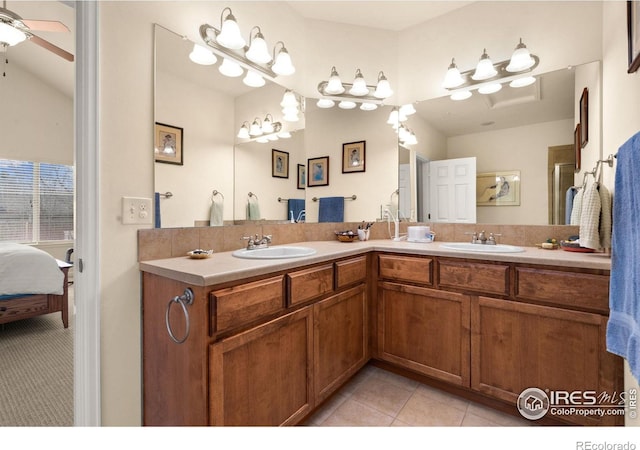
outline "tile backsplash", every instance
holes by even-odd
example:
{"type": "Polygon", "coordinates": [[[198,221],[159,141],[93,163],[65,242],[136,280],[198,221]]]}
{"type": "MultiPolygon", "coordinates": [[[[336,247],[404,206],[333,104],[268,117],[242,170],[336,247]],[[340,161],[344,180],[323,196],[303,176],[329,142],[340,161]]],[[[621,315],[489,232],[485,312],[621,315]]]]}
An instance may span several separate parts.
{"type": "MultiPolygon", "coordinates": [[[[272,235],[272,245],[277,245],[309,241],[336,240],[334,232],[351,229],[355,231],[360,223],[276,223],[257,221],[219,227],[209,227],[145,229],[138,230],[138,260],[143,261],[183,256],[189,251],[197,248],[212,249],[217,252],[231,251],[245,247],[247,242],[242,237],[253,235],[272,235]]],[[[400,234],[406,234],[408,225],[430,225],[431,229],[436,235],[436,241],[454,242],[469,241],[471,233],[483,230],[487,233],[495,233],[498,243],[525,246],[534,246],[552,237],[559,241],[578,234],[579,226],[551,225],[509,225],[475,224],[457,224],[443,223],[429,224],[401,222],[400,227],[400,234]]],[[[387,222],[376,222],[371,229],[370,239],[390,239],[391,236],[387,222]]],[[[389,228],[393,234],[393,225],[389,228]]]]}

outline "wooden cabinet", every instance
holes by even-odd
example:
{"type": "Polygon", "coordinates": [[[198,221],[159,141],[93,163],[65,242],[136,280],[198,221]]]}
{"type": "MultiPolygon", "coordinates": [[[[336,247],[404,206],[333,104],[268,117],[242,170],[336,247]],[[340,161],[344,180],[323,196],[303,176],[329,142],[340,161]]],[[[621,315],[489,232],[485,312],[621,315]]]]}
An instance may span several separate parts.
{"type": "Polygon", "coordinates": [[[380,278],[412,283],[417,283],[425,285],[431,285],[433,277],[432,273],[433,269],[433,258],[426,257],[380,254],[378,257],[378,273],[380,278]]]}
{"type": "Polygon", "coordinates": [[[458,293],[440,291],[432,289],[386,282],[380,282],[378,292],[378,312],[379,316],[378,329],[378,350],[380,358],[423,374],[455,384],[465,386],[469,386],[470,342],[470,320],[469,297],[458,293]]]}
{"type": "MultiPolygon", "coordinates": [[[[616,357],[606,352],[606,317],[596,314],[482,297],[472,298],[472,388],[496,398],[515,404],[520,393],[526,388],[536,387],[547,392],[552,391],[582,392],[587,391],[612,394],[620,391],[616,357]]],[[[614,415],[601,418],[573,415],[560,418],[584,425],[613,425],[619,422],[614,415]]]]}
{"type": "Polygon", "coordinates": [[[333,264],[327,264],[325,265],[317,266],[287,274],[288,298],[288,306],[298,305],[314,299],[317,299],[333,291],[334,279],[333,264]]]}
{"type": "Polygon", "coordinates": [[[462,260],[454,260],[442,258],[438,260],[438,287],[465,291],[466,292],[475,292],[509,296],[509,279],[510,267],[506,264],[502,264],[478,262],[474,262],[462,260]]]}
{"type": "Polygon", "coordinates": [[[312,308],[307,307],[211,345],[210,350],[210,375],[209,380],[211,425],[271,426],[293,424],[309,412],[313,405],[312,387],[313,335],[312,308]]]}
{"type": "Polygon", "coordinates": [[[367,303],[365,285],[361,284],[355,287],[314,304],[314,369],[315,396],[318,403],[325,399],[360,369],[369,360],[368,345],[368,336],[367,303]]]}

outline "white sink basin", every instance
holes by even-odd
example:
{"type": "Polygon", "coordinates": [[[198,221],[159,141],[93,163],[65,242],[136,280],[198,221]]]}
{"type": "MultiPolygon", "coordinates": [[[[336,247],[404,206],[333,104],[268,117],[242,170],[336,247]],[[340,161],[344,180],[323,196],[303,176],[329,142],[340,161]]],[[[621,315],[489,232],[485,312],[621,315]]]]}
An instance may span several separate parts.
{"type": "Polygon", "coordinates": [[[452,250],[471,252],[501,253],[510,253],[525,252],[524,248],[516,246],[503,244],[490,245],[484,244],[473,244],[469,242],[456,242],[452,243],[444,243],[440,244],[440,247],[452,250]]]}
{"type": "Polygon", "coordinates": [[[308,256],[315,254],[316,250],[311,248],[298,246],[276,246],[251,250],[243,249],[237,250],[232,253],[232,255],[239,258],[252,259],[280,259],[301,257],[308,256]]]}

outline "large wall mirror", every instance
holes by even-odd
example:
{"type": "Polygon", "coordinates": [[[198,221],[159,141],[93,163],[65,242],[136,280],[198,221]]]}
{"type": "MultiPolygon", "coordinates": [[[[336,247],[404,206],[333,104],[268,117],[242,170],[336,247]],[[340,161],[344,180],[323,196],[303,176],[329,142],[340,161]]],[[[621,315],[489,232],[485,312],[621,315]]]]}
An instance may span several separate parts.
{"type": "Polygon", "coordinates": [[[542,225],[547,224],[565,224],[565,191],[577,181],[574,176],[575,160],[574,133],[577,108],[576,92],[583,90],[581,85],[576,87],[576,79],[583,80],[598,70],[599,62],[583,65],[536,75],[537,80],[533,85],[515,89],[507,85],[499,92],[489,95],[475,94],[467,100],[457,101],[444,97],[414,103],[418,114],[409,118],[409,126],[417,130],[419,144],[412,149],[413,157],[404,149],[406,165],[410,163],[417,179],[408,190],[401,190],[401,195],[407,195],[403,203],[411,204],[418,220],[428,221],[428,184],[419,184],[429,174],[422,169],[421,162],[431,160],[476,157],[476,172],[481,176],[493,174],[499,179],[503,175],[517,177],[518,202],[503,206],[477,205],[477,223],[542,225]]]}
{"type": "Polygon", "coordinates": [[[209,224],[212,202],[222,203],[223,224],[231,224],[255,219],[290,222],[292,210],[288,200],[302,201],[303,216],[297,208],[293,220],[319,221],[319,199],[323,197],[344,197],[344,221],[370,221],[380,218],[382,208],[390,203],[397,205],[397,145],[397,134],[387,122],[392,106],[381,106],[374,111],[346,110],[338,108],[324,109],[316,106],[317,99],[305,99],[294,93],[301,113],[296,121],[284,120],[281,103],[287,88],[269,81],[261,88],[247,87],[241,77],[231,78],[219,74],[217,65],[205,66],[192,63],[188,58],[194,43],[157,24],[155,30],[156,59],[155,74],[155,123],[180,129],[182,133],[182,164],[155,161],[155,190],[160,196],[160,226],[165,227],[189,227],[209,224]],[[291,137],[259,143],[256,135],[246,139],[236,137],[242,124],[248,127],[255,121],[262,123],[267,117],[291,137]],[[343,168],[344,143],[363,142],[365,165],[362,171],[350,171],[343,168]],[[307,172],[309,160],[327,157],[326,182],[308,187],[307,172]]]}

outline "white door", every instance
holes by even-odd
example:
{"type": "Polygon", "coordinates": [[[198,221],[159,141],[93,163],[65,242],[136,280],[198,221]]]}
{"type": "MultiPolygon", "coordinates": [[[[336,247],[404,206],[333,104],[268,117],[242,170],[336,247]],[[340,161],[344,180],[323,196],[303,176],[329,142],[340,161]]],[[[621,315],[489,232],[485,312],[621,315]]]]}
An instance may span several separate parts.
{"type": "Polygon", "coordinates": [[[430,207],[429,220],[433,222],[476,223],[476,157],[471,157],[430,162],[430,207]]]}

